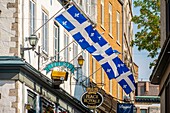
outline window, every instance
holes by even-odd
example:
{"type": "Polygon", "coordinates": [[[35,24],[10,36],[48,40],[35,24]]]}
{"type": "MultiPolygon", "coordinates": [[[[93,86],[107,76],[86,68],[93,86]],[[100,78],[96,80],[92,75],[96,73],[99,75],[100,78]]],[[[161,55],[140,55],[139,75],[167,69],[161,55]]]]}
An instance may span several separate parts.
{"type": "Polygon", "coordinates": [[[140,88],[140,95],[144,95],[145,93],[145,88],[146,87],[142,86],[140,88]]]}
{"type": "Polygon", "coordinates": [[[118,83],[117,86],[117,98],[120,99],[120,87],[118,83]]]}
{"type": "Polygon", "coordinates": [[[117,40],[119,43],[120,39],[120,13],[118,11],[116,14],[116,30],[117,40]]]}
{"type": "MultiPolygon", "coordinates": [[[[86,75],[86,62],[84,60],[83,66],[82,70],[83,68],[82,72],[84,73],[81,74],[86,75]]],[[[86,53],[84,52],[83,51],[82,55],[85,60],[86,58],[86,53]]]]}
{"type": "Polygon", "coordinates": [[[104,0],[101,0],[101,25],[104,26],[104,0]]]}
{"type": "Polygon", "coordinates": [[[112,36],[112,5],[113,4],[109,3],[109,32],[112,36]]]}
{"type": "Polygon", "coordinates": [[[101,81],[104,89],[105,80],[104,77],[104,71],[105,70],[101,69],[101,81]]]}
{"type": "Polygon", "coordinates": [[[47,15],[43,10],[42,15],[42,25],[45,24],[42,29],[42,48],[44,52],[48,53],[48,23],[46,24],[44,23],[48,20],[48,16],[47,15]]]}
{"type": "Polygon", "coordinates": [[[82,0],[78,0],[78,5],[79,3],[82,7],[83,2],[82,4],[82,0]]]}
{"type": "Polygon", "coordinates": [[[68,58],[69,54],[69,47],[67,47],[66,46],[69,44],[69,37],[67,33],[64,33],[64,48],[65,46],[66,48],[64,50],[64,61],[69,62],[69,56],[68,58]]]}
{"type": "Polygon", "coordinates": [[[28,113],[35,113],[36,111],[36,94],[35,94],[32,92],[28,90],[27,100],[27,104],[30,104],[31,105],[31,109],[28,110],[28,113]]]}
{"type": "Polygon", "coordinates": [[[86,13],[90,15],[91,13],[91,0],[86,0],[86,13]]]}
{"type": "Polygon", "coordinates": [[[96,78],[96,72],[95,74],[96,68],[96,62],[94,58],[92,58],[92,75],[93,73],[92,78],[95,82],[96,78]]]}
{"type": "Polygon", "coordinates": [[[55,22],[54,25],[54,59],[58,61],[59,59],[59,52],[58,54],[59,50],[59,27],[55,22]]]}
{"type": "Polygon", "coordinates": [[[109,80],[109,91],[111,95],[112,93],[112,80],[109,80]]]}
{"type": "MultiPolygon", "coordinates": [[[[54,104],[48,100],[42,97],[40,97],[40,113],[53,113],[54,112],[54,108],[53,110],[54,107],[54,104]]],[[[36,113],[36,112],[35,111],[35,113],[36,113]]]]}
{"type": "Polygon", "coordinates": [[[147,109],[140,109],[140,113],[147,113],[147,109]]]}
{"type": "Polygon", "coordinates": [[[51,0],[50,1],[50,5],[52,5],[53,1],[51,0]]]}
{"type": "Polygon", "coordinates": [[[34,33],[35,29],[35,3],[31,0],[30,1],[30,16],[29,14],[30,18],[29,22],[30,20],[30,35],[34,33]]]}
{"type": "Polygon", "coordinates": [[[78,54],[78,45],[75,41],[75,43],[73,43],[73,56],[74,60],[73,61],[73,65],[78,66],[77,58],[75,58],[78,54]]]}

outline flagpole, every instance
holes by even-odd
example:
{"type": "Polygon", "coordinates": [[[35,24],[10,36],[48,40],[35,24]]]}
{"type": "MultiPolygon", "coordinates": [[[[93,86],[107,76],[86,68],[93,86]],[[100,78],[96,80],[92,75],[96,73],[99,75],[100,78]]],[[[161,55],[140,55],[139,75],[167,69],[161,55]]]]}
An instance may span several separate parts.
{"type": "Polygon", "coordinates": [[[35,31],[34,31],[33,35],[34,34],[39,30],[52,19],[61,11],[67,7],[70,3],[69,1],[65,6],[64,6],[58,11],[50,18],[43,24],[35,31]]]}
{"type": "Polygon", "coordinates": [[[89,78],[98,71],[103,67],[99,67],[98,69],[91,74],[86,78],[83,80],[82,79],[82,83],[89,78]]]}

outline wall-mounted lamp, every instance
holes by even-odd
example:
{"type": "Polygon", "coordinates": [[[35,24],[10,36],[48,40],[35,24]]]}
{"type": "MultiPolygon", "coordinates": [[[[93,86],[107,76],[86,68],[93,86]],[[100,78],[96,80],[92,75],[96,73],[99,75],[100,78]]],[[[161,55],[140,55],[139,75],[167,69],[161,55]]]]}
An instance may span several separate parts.
{"type": "Polygon", "coordinates": [[[78,60],[78,64],[79,64],[81,68],[84,62],[83,56],[81,55],[80,55],[77,60],[78,60]]]}
{"type": "Polygon", "coordinates": [[[51,77],[51,78],[53,81],[53,88],[55,89],[59,89],[59,85],[63,83],[65,81],[67,81],[68,77],[68,72],[64,71],[52,70],[51,77]]]}
{"type": "Polygon", "coordinates": [[[25,104],[25,109],[30,110],[32,106],[29,104],[25,104]]]}
{"type": "Polygon", "coordinates": [[[25,48],[21,45],[20,46],[20,51],[21,55],[23,55],[25,50],[30,50],[30,49],[34,50],[36,45],[38,41],[38,37],[37,36],[33,34],[34,35],[32,35],[29,37],[28,38],[29,44],[33,47],[29,47],[25,48]]]}

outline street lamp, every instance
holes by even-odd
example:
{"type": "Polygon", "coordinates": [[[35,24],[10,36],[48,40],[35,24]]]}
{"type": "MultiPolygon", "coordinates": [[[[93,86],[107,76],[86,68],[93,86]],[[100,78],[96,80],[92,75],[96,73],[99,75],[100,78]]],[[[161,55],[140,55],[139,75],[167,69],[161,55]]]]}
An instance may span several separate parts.
{"type": "Polygon", "coordinates": [[[84,62],[83,56],[81,55],[80,55],[77,60],[78,60],[78,64],[79,64],[81,68],[84,62]]]}
{"type": "Polygon", "coordinates": [[[34,50],[36,45],[38,41],[38,37],[37,36],[33,34],[34,35],[32,35],[29,37],[28,38],[29,44],[33,47],[29,47],[25,48],[21,45],[20,46],[20,52],[23,58],[24,51],[26,50],[30,50],[30,49],[34,50]]]}

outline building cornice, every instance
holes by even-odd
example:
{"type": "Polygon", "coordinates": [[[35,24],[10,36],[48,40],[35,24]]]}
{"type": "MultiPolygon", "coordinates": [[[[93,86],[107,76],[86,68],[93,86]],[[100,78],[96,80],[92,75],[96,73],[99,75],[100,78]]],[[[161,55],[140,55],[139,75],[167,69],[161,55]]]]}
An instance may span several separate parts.
{"type": "Polygon", "coordinates": [[[161,50],[161,51],[157,60],[157,62],[154,68],[150,77],[150,80],[152,84],[159,84],[163,75],[165,74],[162,74],[166,71],[165,70],[169,63],[168,61],[170,61],[170,56],[169,58],[170,54],[170,37],[168,38],[167,38],[161,50]]]}
{"type": "MultiPolygon", "coordinates": [[[[91,111],[83,106],[80,102],[80,101],[75,98],[69,94],[64,90],[60,88],[61,89],[54,89],[52,86],[52,80],[47,77],[30,65],[30,64],[18,57],[12,56],[0,56],[0,80],[18,80],[22,82],[27,82],[23,80],[26,80],[27,78],[27,81],[32,82],[33,86],[37,84],[39,86],[45,89],[52,94],[56,96],[56,98],[60,99],[65,102],[69,104],[74,107],[80,111],[84,113],[89,112],[87,113],[91,113],[91,111]],[[5,76],[8,75],[10,76],[5,76]]],[[[34,88],[32,89],[36,91],[36,88],[34,88]]],[[[28,82],[27,84],[25,84],[29,86],[28,82]]]]}

